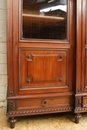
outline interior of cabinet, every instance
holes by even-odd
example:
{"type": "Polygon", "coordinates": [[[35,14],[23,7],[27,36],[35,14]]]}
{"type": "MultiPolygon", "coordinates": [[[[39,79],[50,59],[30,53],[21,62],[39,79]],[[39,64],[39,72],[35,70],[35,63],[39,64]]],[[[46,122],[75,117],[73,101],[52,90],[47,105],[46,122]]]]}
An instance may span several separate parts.
{"type": "Polygon", "coordinates": [[[23,29],[22,27],[23,34],[22,32],[23,36],[21,37],[25,38],[29,38],[46,39],[61,39],[65,40],[67,37],[67,4],[66,6],[67,2],[65,1],[64,0],[62,4],[60,1],[58,1],[54,0],[54,2],[50,2],[50,3],[44,0],[45,1],[42,1],[38,2],[38,1],[34,3],[29,1],[23,1],[23,10],[22,14],[23,20],[23,29]]]}

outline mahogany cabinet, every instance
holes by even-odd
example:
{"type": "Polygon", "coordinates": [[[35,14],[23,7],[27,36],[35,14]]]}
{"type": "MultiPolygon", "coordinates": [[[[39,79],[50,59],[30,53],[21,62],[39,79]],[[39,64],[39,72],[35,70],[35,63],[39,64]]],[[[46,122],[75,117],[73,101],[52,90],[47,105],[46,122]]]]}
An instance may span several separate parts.
{"type": "Polygon", "coordinates": [[[77,30],[76,35],[77,33],[76,42],[76,85],[75,100],[75,108],[74,112],[76,113],[76,121],[78,124],[79,120],[80,116],[81,118],[81,113],[86,112],[87,112],[87,0],[78,0],[77,3],[77,13],[76,20],[77,18],[76,22],[77,20],[76,25],[76,32],[77,30]]]}
{"type": "Polygon", "coordinates": [[[80,113],[87,111],[87,83],[86,79],[87,75],[87,65],[86,61],[87,57],[87,49],[86,51],[87,45],[86,46],[87,39],[86,34],[87,30],[86,23],[87,22],[86,17],[86,10],[87,0],[27,0],[7,0],[7,47],[8,69],[8,79],[7,102],[7,115],[9,118],[11,128],[14,128],[16,120],[15,117],[22,116],[28,116],[33,115],[54,113],[65,112],[70,112],[74,111],[76,114],[75,118],[75,122],[78,123],[79,121],[80,113]]]}

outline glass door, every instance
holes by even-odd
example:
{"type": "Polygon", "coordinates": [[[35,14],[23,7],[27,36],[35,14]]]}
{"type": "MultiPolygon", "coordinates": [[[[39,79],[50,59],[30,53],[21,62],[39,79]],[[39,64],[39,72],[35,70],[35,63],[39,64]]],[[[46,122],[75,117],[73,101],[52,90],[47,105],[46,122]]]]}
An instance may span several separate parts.
{"type": "Polygon", "coordinates": [[[67,38],[67,7],[67,0],[23,0],[22,3],[22,32],[21,37],[24,38],[41,39],[49,39],[66,40],[67,38]]]}
{"type": "Polygon", "coordinates": [[[13,55],[18,58],[13,58],[13,66],[15,71],[14,73],[14,77],[15,87],[17,94],[22,94],[43,93],[53,93],[70,92],[72,96],[75,85],[75,5],[76,1],[74,0],[13,0],[13,19],[14,17],[13,24],[13,44],[14,42],[13,55]],[[16,86],[20,86],[18,90],[16,86]]]}

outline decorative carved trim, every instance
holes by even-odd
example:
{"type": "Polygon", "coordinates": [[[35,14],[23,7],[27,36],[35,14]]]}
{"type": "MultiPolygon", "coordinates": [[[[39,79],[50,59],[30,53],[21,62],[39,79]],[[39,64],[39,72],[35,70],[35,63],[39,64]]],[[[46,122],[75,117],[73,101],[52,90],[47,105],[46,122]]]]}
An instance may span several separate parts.
{"type": "Polygon", "coordinates": [[[15,114],[20,115],[27,114],[40,113],[44,113],[48,112],[46,113],[51,112],[55,112],[59,111],[57,112],[66,111],[72,111],[74,109],[71,107],[61,107],[63,108],[58,108],[48,109],[34,110],[20,111],[15,111],[9,112],[6,114],[14,115],[15,114]]]}
{"type": "Polygon", "coordinates": [[[76,97],[76,107],[81,107],[82,105],[82,97],[76,97]]]}
{"type": "Polygon", "coordinates": [[[78,87],[77,92],[81,92],[81,89],[79,88],[78,87]]]}
{"type": "Polygon", "coordinates": [[[58,77],[58,81],[61,82],[63,81],[63,78],[62,77],[58,77]]]}
{"type": "Polygon", "coordinates": [[[33,56],[31,54],[27,54],[26,57],[27,62],[28,61],[32,61],[33,60],[33,56]]]}
{"type": "Polygon", "coordinates": [[[15,100],[9,100],[9,107],[10,111],[16,110],[15,109],[15,100]]]}
{"type": "Polygon", "coordinates": [[[29,76],[26,80],[27,83],[31,83],[33,78],[32,75],[30,78],[29,76]]]}
{"type": "Polygon", "coordinates": [[[87,88],[87,86],[84,87],[87,88]]]}
{"type": "Polygon", "coordinates": [[[75,111],[87,111],[87,108],[76,108],[75,111]]]}
{"type": "Polygon", "coordinates": [[[11,94],[9,95],[14,95],[14,92],[12,91],[8,92],[11,94]]]}
{"type": "Polygon", "coordinates": [[[59,54],[58,57],[58,61],[62,61],[63,59],[63,54],[59,54]]]}

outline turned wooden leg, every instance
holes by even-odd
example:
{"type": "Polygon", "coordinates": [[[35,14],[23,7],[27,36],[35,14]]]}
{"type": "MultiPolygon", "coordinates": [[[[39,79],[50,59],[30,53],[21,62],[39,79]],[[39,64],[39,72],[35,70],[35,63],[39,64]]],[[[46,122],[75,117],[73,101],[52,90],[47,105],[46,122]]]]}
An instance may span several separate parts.
{"type": "Polygon", "coordinates": [[[83,116],[80,114],[76,114],[75,117],[75,123],[79,123],[79,119],[83,116]]]}
{"type": "Polygon", "coordinates": [[[13,117],[11,118],[8,119],[8,120],[10,123],[10,127],[11,129],[15,127],[15,123],[17,120],[13,117]]]}

